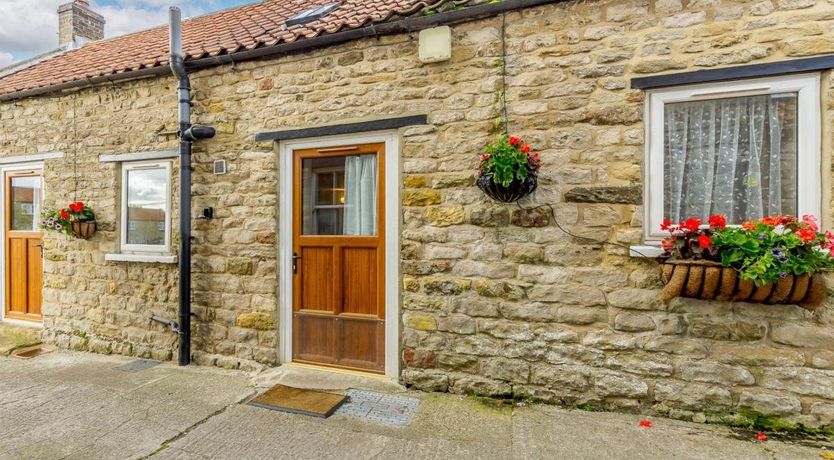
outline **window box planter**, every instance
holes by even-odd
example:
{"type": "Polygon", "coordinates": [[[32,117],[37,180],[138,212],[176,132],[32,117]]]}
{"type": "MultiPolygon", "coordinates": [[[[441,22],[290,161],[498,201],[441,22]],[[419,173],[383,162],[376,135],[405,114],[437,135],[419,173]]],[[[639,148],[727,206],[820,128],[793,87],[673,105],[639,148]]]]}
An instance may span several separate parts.
{"type": "Polygon", "coordinates": [[[506,187],[494,181],[493,173],[483,173],[478,178],[476,182],[477,186],[488,196],[497,201],[508,203],[515,202],[529,195],[535,191],[537,187],[537,178],[535,174],[530,174],[522,180],[515,179],[506,187]]]}
{"type": "Polygon", "coordinates": [[[662,278],[665,285],[661,295],[662,301],[668,301],[676,297],[686,297],[707,300],[732,301],[771,304],[796,304],[812,312],[826,300],[827,290],[825,278],[821,274],[807,275],[788,275],[774,283],[767,283],[757,287],[753,282],[740,279],[738,271],[733,268],[725,268],[720,263],[700,260],[681,260],[661,262],[662,278]]]}
{"type": "Polygon", "coordinates": [[[95,221],[72,221],[71,224],[72,230],[72,234],[75,238],[84,239],[89,239],[96,233],[97,225],[95,221]]]}

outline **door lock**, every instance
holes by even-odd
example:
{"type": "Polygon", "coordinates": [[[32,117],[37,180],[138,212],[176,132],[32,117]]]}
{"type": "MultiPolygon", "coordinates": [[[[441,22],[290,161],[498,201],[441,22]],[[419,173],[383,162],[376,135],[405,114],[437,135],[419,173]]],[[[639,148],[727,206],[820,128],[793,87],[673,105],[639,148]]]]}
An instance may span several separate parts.
{"type": "Polygon", "coordinates": [[[292,256],[292,268],[293,274],[297,274],[298,260],[302,258],[302,257],[295,252],[294,252],[292,256]]]}

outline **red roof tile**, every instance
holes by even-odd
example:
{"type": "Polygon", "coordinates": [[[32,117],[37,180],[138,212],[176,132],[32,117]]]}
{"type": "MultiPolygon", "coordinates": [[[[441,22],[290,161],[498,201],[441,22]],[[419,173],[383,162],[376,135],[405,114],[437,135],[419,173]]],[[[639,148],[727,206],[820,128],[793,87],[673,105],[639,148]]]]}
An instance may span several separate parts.
{"type": "MultiPolygon", "coordinates": [[[[261,2],[186,20],[183,24],[183,49],[186,61],[236,52],[293,41],[385,21],[396,15],[401,16],[410,15],[445,2],[445,0],[344,0],[340,8],[318,21],[286,28],[284,22],[302,11],[317,6],[331,3],[335,0],[308,0],[302,3],[295,0],[265,0],[261,2]]],[[[0,95],[46,87],[91,78],[168,65],[168,25],[88,44],[0,78],[0,95]]]]}

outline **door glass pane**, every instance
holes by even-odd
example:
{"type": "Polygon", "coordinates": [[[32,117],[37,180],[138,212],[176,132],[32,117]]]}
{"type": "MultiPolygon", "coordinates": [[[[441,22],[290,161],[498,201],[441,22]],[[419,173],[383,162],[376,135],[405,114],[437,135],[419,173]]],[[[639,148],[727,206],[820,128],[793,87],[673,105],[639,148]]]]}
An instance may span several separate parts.
{"type": "Polygon", "coordinates": [[[168,220],[167,211],[167,196],[168,172],[167,168],[150,168],[148,169],[134,169],[128,170],[126,175],[127,199],[127,215],[126,244],[147,245],[165,245],[165,230],[168,220]]]}
{"type": "Polygon", "coordinates": [[[664,112],[664,217],[676,222],[689,217],[705,218],[713,214],[726,214],[728,223],[738,224],[766,216],[797,213],[797,119],[797,92],[665,104],[664,112]]]}
{"type": "Polygon", "coordinates": [[[32,231],[37,230],[38,217],[40,213],[41,185],[41,177],[37,176],[32,176],[28,177],[11,177],[10,206],[11,219],[10,226],[11,230],[24,231],[32,231]]]}
{"type": "Polygon", "coordinates": [[[376,235],[377,181],[378,180],[376,154],[364,155],[315,158],[310,158],[302,160],[302,233],[306,235],[376,235]]]}

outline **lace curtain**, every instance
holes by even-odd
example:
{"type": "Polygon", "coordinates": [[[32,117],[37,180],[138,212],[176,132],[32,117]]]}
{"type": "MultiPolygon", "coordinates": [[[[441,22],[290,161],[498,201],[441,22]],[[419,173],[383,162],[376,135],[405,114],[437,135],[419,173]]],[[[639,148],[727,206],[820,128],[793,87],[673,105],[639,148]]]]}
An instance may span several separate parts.
{"type": "Polygon", "coordinates": [[[753,96],[667,104],[665,108],[664,133],[664,217],[677,221],[693,216],[703,218],[713,214],[726,214],[729,223],[739,224],[746,220],[777,214],[795,214],[797,205],[796,182],[796,94],[785,94],[753,96]]]}

